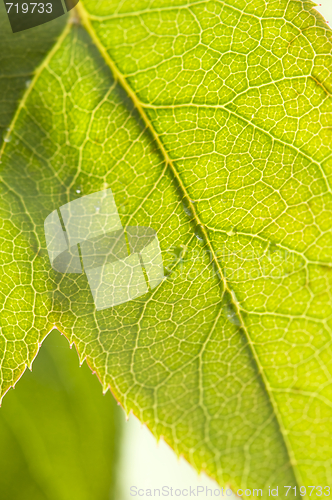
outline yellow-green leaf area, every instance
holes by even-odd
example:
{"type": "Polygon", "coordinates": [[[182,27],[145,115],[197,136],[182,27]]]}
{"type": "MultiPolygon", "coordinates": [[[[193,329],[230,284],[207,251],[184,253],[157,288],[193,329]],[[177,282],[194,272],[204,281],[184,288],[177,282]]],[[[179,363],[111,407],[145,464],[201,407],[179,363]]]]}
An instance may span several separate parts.
{"type": "Polygon", "coordinates": [[[3,269],[1,364],[2,389],[5,393],[36,354],[39,342],[54,325],[76,344],[79,354],[98,374],[104,388],[110,387],[126,411],[133,411],[158,437],[162,437],[197,469],[234,488],[263,488],[266,499],[268,486],[279,487],[279,497],[285,498],[284,486],[328,485],[331,479],[331,246],[332,197],[331,192],[331,31],[308,0],[153,1],[142,0],[118,2],[83,0],[40,66],[10,126],[10,141],[5,142],[2,157],[3,269]],[[123,225],[152,226],[160,242],[167,278],[155,289],[136,300],[97,312],[85,275],[63,275],[51,269],[42,225],[47,216],[66,202],[111,187],[123,225]]]}

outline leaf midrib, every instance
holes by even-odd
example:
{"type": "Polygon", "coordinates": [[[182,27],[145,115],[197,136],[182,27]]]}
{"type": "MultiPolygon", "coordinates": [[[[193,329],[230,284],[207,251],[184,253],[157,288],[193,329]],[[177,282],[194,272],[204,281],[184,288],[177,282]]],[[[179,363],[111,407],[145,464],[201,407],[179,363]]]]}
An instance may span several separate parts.
{"type": "Polygon", "coordinates": [[[266,394],[275,416],[279,431],[282,437],[289,461],[297,486],[301,484],[299,472],[295,466],[296,462],[291,446],[287,438],[279,410],[271,392],[270,387],[248,331],[238,303],[234,296],[234,293],[228,284],[210,241],[205,227],[200,220],[195,207],[190,198],[179,174],[175,166],[159,136],[145,112],[141,103],[123,75],[109,55],[106,49],[102,44],[93,27],[88,13],[80,2],[76,7],[78,13],[82,23],[88,33],[111,71],[115,80],[119,83],[130,98],[138,112],[157,144],[165,160],[166,164],[170,169],[185,197],[189,208],[192,212],[194,221],[200,228],[202,232],[206,243],[221,277],[224,288],[222,299],[226,291],[231,298],[233,306],[240,322],[240,327],[246,336],[250,352],[254,361],[259,376],[261,377],[266,394]]]}

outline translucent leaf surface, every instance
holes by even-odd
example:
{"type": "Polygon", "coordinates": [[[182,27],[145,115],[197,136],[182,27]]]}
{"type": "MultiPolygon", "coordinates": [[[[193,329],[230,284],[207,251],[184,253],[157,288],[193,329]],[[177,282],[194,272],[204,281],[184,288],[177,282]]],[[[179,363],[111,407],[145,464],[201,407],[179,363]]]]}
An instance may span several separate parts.
{"type": "Polygon", "coordinates": [[[1,188],[2,242],[1,341],[3,394],[15,381],[36,355],[38,344],[54,324],[78,347],[79,354],[98,374],[105,390],[110,387],[127,412],[132,410],[157,436],[161,436],[195,467],[231,487],[264,488],[279,485],[279,497],[285,497],[284,485],[328,485],[331,478],[331,275],[331,147],[332,131],[331,99],[332,33],[308,1],[294,0],[163,1],[110,1],[80,0],[75,14],[40,66],[12,122],[2,152],[1,188]],[[111,188],[123,226],[152,227],[159,239],[167,278],[153,290],[137,299],[97,312],[86,275],[60,274],[50,268],[44,232],[44,221],[50,213],[72,200],[111,188]]]}
{"type": "Polygon", "coordinates": [[[45,26],[35,28],[34,32],[26,31],[13,35],[6,13],[4,4],[1,1],[0,6],[0,86],[1,90],[0,99],[0,145],[2,144],[3,138],[18,105],[18,101],[31,83],[34,71],[39,65],[56,40],[64,26],[65,18],[61,18],[45,26]]]}

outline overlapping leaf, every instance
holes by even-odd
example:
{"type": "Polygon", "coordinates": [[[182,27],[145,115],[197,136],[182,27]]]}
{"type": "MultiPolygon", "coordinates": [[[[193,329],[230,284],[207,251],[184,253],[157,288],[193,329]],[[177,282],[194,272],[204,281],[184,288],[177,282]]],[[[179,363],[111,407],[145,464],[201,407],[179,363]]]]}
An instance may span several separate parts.
{"type": "Polygon", "coordinates": [[[133,410],[157,437],[161,436],[197,468],[234,487],[263,488],[266,498],[268,485],[279,486],[281,499],[285,496],[284,485],[328,485],[331,478],[331,242],[332,199],[330,182],[332,125],[331,104],[332,33],[306,0],[154,1],[106,1],[84,0],[37,72],[10,127],[2,155],[1,214],[3,218],[1,315],[2,393],[8,389],[34,357],[39,342],[54,324],[59,327],[98,373],[105,390],[110,387],[127,411],[133,410]],[[48,214],[71,199],[107,188],[113,191],[123,225],[150,226],[157,231],[169,277],[162,284],[142,298],[96,313],[85,275],[61,275],[50,268],[42,225],[48,214]]]}
{"type": "Polygon", "coordinates": [[[9,393],[0,412],[0,441],[1,445],[0,462],[0,497],[10,499],[23,498],[27,500],[71,500],[75,499],[117,500],[119,483],[116,479],[118,453],[122,412],[112,397],[101,397],[99,383],[85,364],[78,371],[77,366],[77,353],[69,350],[67,341],[54,330],[45,341],[35,362],[31,373],[27,371],[14,391],[9,393]]]}

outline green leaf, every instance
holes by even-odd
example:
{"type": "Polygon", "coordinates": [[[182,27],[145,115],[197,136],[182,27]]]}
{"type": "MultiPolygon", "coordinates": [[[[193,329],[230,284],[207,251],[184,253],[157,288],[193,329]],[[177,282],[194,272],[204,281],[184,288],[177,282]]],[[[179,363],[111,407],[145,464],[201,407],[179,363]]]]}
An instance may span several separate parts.
{"type": "Polygon", "coordinates": [[[115,488],[116,459],[118,455],[120,416],[115,401],[109,395],[101,397],[99,384],[85,363],[78,369],[76,352],[68,350],[68,341],[57,332],[51,332],[50,336],[46,339],[34,364],[32,373],[26,372],[14,391],[9,393],[0,412],[0,440],[1,444],[0,463],[0,498],[34,500],[58,500],[89,499],[101,500],[117,498],[115,488]]]}
{"type": "Polygon", "coordinates": [[[310,1],[294,0],[163,1],[127,0],[122,2],[81,0],[73,17],[36,72],[12,122],[2,153],[0,210],[3,218],[1,315],[2,393],[6,392],[37,354],[38,343],[55,324],[77,347],[79,354],[98,374],[105,391],[109,386],[126,411],[133,411],[158,437],[162,437],[195,467],[231,488],[262,488],[267,498],[268,486],[279,487],[279,497],[285,498],[284,486],[328,485],[331,480],[331,322],[332,168],[331,32],[310,1]],[[111,187],[123,225],[149,226],[157,231],[168,276],[156,289],[128,303],[97,312],[85,275],[61,274],[51,270],[44,234],[44,221],[50,213],[71,200],[111,187]]]}
{"type": "Polygon", "coordinates": [[[39,65],[48,52],[63,29],[66,18],[62,17],[49,24],[36,28],[33,32],[33,37],[31,31],[25,31],[13,35],[6,13],[4,4],[1,1],[0,6],[0,86],[1,90],[0,99],[0,147],[2,144],[3,138],[6,134],[6,129],[9,125],[17,108],[18,102],[21,97],[30,84],[34,71],[39,65]]]}

